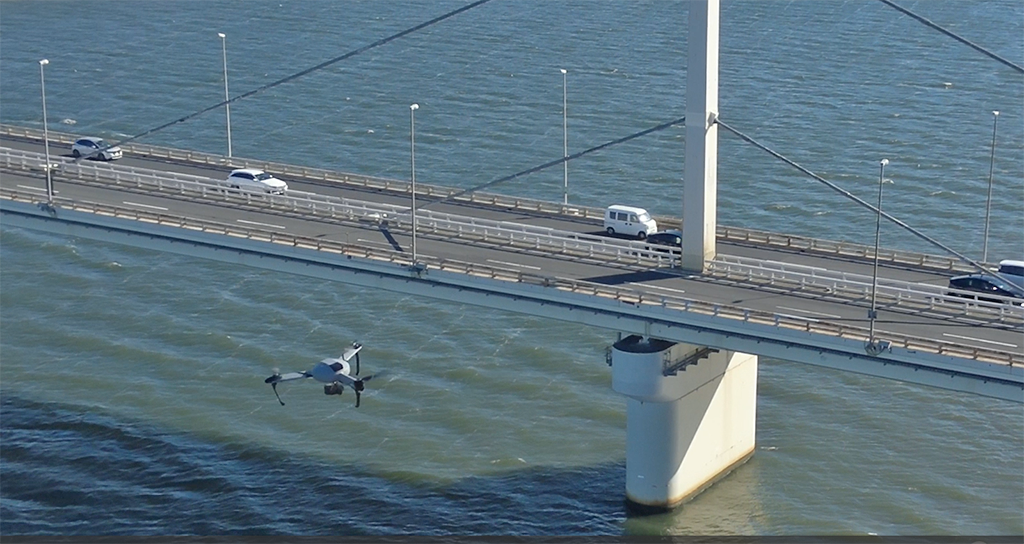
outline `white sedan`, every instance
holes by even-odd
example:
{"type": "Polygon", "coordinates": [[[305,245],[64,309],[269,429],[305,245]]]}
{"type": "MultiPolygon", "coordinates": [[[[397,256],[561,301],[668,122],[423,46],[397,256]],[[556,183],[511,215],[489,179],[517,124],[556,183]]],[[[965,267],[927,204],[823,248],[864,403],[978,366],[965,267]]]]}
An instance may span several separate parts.
{"type": "Polygon", "coordinates": [[[84,137],[75,141],[72,147],[72,154],[76,159],[83,156],[99,160],[114,160],[122,158],[122,151],[120,147],[114,146],[108,147],[108,145],[103,139],[94,137],[84,137]]]}
{"type": "Polygon", "coordinates": [[[233,189],[254,190],[276,194],[283,194],[289,189],[286,183],[259,169],[235,169],[229,176],[226,181],[233,189]]]}

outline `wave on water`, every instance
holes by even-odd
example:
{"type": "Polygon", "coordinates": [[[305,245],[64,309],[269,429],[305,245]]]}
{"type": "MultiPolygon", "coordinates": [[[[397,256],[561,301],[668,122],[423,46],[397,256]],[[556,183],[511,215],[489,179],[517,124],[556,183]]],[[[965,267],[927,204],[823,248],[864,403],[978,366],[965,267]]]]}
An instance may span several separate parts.
{"type": "Polygon", "coordinates": [[[395,534],[449,535],[456,534],[622,534],[622,486],[625,468],[621,465],[568,469],[515,470],[496,476],[466,478],[450,486],[411,484],[351,465],[343,466],[302,458],[246,444],[204,442],[192,435],[166,432],[156,428],[69,405],[42,404],[5,394],[0,405],[0,440],[4,445],[0,476],[4,484],[0,510],[0,535],[106,534],[115,535],[210,534],[378,535],[395,534]]]}

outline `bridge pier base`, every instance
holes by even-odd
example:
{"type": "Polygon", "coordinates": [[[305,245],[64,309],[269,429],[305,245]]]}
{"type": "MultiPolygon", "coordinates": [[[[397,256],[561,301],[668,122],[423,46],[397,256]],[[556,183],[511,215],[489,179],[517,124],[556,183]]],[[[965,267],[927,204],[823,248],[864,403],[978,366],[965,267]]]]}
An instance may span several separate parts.
{"type": "Polygon", "coordinates": [[[757,367],[757,356],[748,354],[641,337],[633,335],[616,342],[611,349],[613,390],[627,396],[626,491],[627,508],[634,513],[644,514],[665,512],[688,500],[747,460],[754,453],[757,367]]]}

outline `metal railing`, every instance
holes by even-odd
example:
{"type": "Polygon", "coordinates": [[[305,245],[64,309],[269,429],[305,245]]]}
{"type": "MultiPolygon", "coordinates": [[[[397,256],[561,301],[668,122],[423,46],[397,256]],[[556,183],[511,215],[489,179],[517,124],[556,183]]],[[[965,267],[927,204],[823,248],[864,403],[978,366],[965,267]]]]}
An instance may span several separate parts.
{"type": "MultiPolygon", "coordinates": [[[[672,322],[681,312],[727,319],[744,323],[772,326],[780,330],[811,333],[863,342],[868,341],[868,332],[865,328],[702,301],[669,294],[651,293],[628,287],[612,286],[574,279],[545,275],[450,259],[420,255],[417,262],[427,270],[439,270],[504,282],[535,286],[622,303],[615,311],[648,319],[653,314],[640,310],[653,310],[672,322]]],[[[397,264],[405,271],[414,264],[408,254],[363,246],[172,215],[95,203],[58,198],[54,201],[64,209],[196,231],[331,253],[362,259],[397,264]]],[[[1024,365],[1024,354],[1011,353],[883,331],[875,337],[890,342],[893,347],[987,362],[994,362],[1015,366],[1024,365]]],[[[18,202],[37,203],[38,196],[0,188],[0,198],[18,202]]]]}
{"type": "MultiPolygon", "coordinates": [[[[59,157],[55,162],[63,178],[70,177],[145,191],[155,191],[194,200],[244,205],[268,213],[283,213],[309,219],[356,222],[372,221],[400,231],[411,232],[411,216],[407,207],[290,190],[286,195],[233,190],[227,182],[189,174],[160,171],[113,164],[98,164],[59,157]]],[[[480,245],[547,256],[555,256],[625,267],[670,268],[680,260],[678,252],[640,242],[599,237],[551,228],[424,210],[417,212],[417,234],[444,240],[458,239],[480,245]]],[[[812,298],[866,304],[871,294],[870,277],[786,263],[719,255],[709,266],[707,277],[812,298]]],[[[881,307],[905,312],[1013,328],[1024,327],[1024,309],[1017,305],[983,301],[968,301],[935,286],[884,279],[877,285],[881,307]]],[[[0,148],[0,166],[9,170],[38,171],[44,168],[45,158],[39,153],[0,148]]]]}
{"type": "MultiPolygon", "coordinates": [[[[223,168],[259,168],[284,177],[361,189],[409,195],[412,185],[407,181],[345,173],[330,170],[236,157],[143,144],[132,142],[121,147],[126,154],[187,164],[223,168]]],[[[868,245],[783,234],[719,225],[716,233],[718,241],[844,258],[865,260],[874,258],[874,248],[868,245]]],[[[604,208],[563,204],[533,199],[513,197],[483,192],[470,192],[452,198],[456,202],[554,216],[599,224],[603,221],[604,208]]],[[[901,250],[879,249],[879,260],[884,263],[937,270],[954,273],[970,273],[976,270],[956,258],[901,250]]],[[[450,199],[463,190],[417,182],[417,198],[434,199],[450,199]]],[[[42,130],[0,124],[0,135],[42,142],[42,130]]],[[[49,131],[50,141],[69,145],[78,137],[72,134],[49,131]]],[[[681,222],[677,217],[659,216],[655,219],[662,225],[676,225],[681,222]]]]}

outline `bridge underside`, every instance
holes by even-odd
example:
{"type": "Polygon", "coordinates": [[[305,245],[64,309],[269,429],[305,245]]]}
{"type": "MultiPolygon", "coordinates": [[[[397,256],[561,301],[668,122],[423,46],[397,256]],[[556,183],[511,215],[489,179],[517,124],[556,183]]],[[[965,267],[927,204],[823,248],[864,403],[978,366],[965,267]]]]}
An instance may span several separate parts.
{"type": "Polygon", "coordinates": [[[377,260],[279,243],[216,234],[59,208],[51,215],[35,204],[1,199],[2,225],[24,228],[294,274],[365,287],[427,297],[599,327],[613,331],[723,349],[1003,399],[1024,403],[1024,368],[898,348],[879,356],[864,355],[862,342],[846,338],[824,338],[819,334],[795,332],[696,312],[667,312],[662,308],[562,290],[551,286],[518,283],[436,268],[424,257],[427,268],[411,268],[407,259],[377,260]]]}

